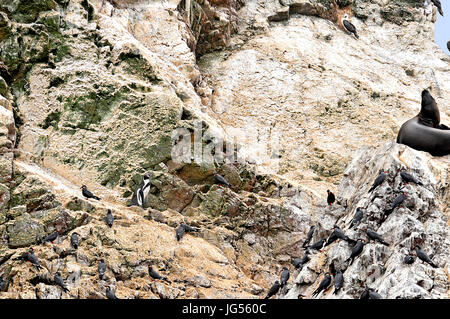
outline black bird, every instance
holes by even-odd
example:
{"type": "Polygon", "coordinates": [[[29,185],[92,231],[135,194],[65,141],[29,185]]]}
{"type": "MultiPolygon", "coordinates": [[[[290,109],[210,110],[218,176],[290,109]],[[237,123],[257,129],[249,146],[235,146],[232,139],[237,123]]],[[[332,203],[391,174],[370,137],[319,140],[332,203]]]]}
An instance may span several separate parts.
{"type": "Polygon", "coordinates": [[[82,185],[81,190],[82,188],[82,195],[87,199],[92,198],[97,200],[101,200],[102,199],[96,196],[91,192],[89,191],[85,185],[82,185]]]}
{"type": "Polygon", "coordinates": [[[370,288],[369,289],[369,299],[383,299],[381,295],[377,293],[374,289],[370,288]]]}
{"type": "Polygon", "coordinates": [[[185,229],[184,227],[180,225],[176,230],[176,235],[177,241],[180,241],[182,237],[183,237],[185,233],[185,229]]]}
{"type": "Polygon", "coordinates": [[[280,284],[278,280],[277,279],[269,290],[265,298],[265,299],[269,299],[272,295],[273,296],[278,293],[279,290],[281,285],[280,284]]]}
{"type": "Polygon", "coordinates": [[[447,42],[447,47],[450,52],[450,41],[447,42]]]}
{"type": "Polygon", "coordinates": [[[197,229],[188,225],[187,225],[183,223],[182,222],[180,226],[184,228],[185,232],[199,232],[199,229],[197,229]]]}
{"type": "Polygon", "coordinates": [[[119,299],[115,294],[110,288],[109,285],[106,289],[106,295],[107,299],[119,299]]]}
{"type": "Polygon", "coordinates": [[[71,246],[75,249],[77,249],[79,244],[79,241],[77,233],[73,232],[70,238],[70,240],[71,246]]]}
{"type": "Polygon", "coordinates": [[[309,250],[306,250],[305,253],[302,258],[296,258],[291,262],[294,267],[301,270],[302,266],[307,263],[310,259],[309,254],[309,250]]]}
{"type": "Polygon", "coordinates": [[[152,266],[149,265],[148,268],[148,272],[150,277],[156,280],[164,280],[170,283],[170,282],[167,278],[162,276],[159,274],[154,270],[153,270],[152,266]]]}
{"type": "Polygon", "coordinates": [[[312,238],[314,232],[315,226],[311,226],[308,233],[306,238],[302,246],[305,247],[308,245],[312,238]]]}
{"type": "Polygon", "coordinates": [[[350,33],[354,34],[357,39],[359,38],[358,33],[357,35],[356,27],[348,20],[348,16],[349,15],[345,14],[341,22],[345,30],[350,33]]]}
{"type": "Polygon", "coordinates": [[[318,287],[314,292],[312,295],[313,296],[315,296],[319,294],[322,290],[326,289],[330,286],[331,282],[331,277],[329,273],[326,273],[324,278],[320,283],[318,287]]]}
{"type": "Polygon", "coordinates": [[[58,235],[59,235],[57,231],[55,231],[53,232],[47,236],[42,239],[42,241],[43,243],[48,242],[52,242],[52,243],[57,239],[58,235]]]}
{"type": "Polygon", "coordinates": [[[414,263],[415,260],[413,256],[409,255],[406,255],[404,258],[404,263],[406,264],[410,264],[414,263]]]}
{"type": "Polygon", "coordinates": [[[333,231],[330,235],[325,246],[327,246],[339,239],[341,239],[348,242],[352,244],[355,244],[356,242],[348,237],[336,224],[333,231]]]}
{"type": "Polygon", "coordinates": [[[326,238],[322,238],[324,239],[321,239],[314,243],[310,246],[308,248],[317,250],[321,251],[321,250],[323,247],[325,243],[326,238]]]}
{"type": "Polygon", "coordinates": [[[377,241],[386,246],[389,246],[389,244],[383,240],[383,238],[378,234],[370,228],[368,228],[366,232],[367,235],[370,240],[372,240],[377,241]]]}
{"type": "Polygon", "coordinates": [[[101,259],[99,264],[98,267],[99,278],[102,280],[103,280],[104,275],[106,271],[106,262],[105,264],[104,259],[101,259]]]}
{"type": "Polygon", "coordinates": [[[365,243],[360,240],[359,239],[353,248],[350,256],[346,261],[346,262],[350,260],[351,260],[350,265],[353,263],[354,259],[355,258],[361,254],[363,250],[365,243]]]}
{"type": "Polygon", "coordinates": [[[3,277],[0,277],[0,292],[4,290],[6,286],[6,282],[4,281],[3,277]]]}
{"type": "Polygon", "coordinates": [[[349,227],[350,228],[351,228],[360,221],[362,220],[364,213],[362,209],[362,207],[358,207],[356,211],[352,221],[349,227]]]}
{"type": "Polygon", "coordinates": [[[334,261],[330,263],[329,268],[329,273],[333,276],[337,275],[336,274],[336,270],[334,265],[334,261]]]}
{"type": "Polygon", "coordinates": [[[57,272],[56,273],[54,276],[54,282],[63,289],[64,292],[68,292],[69,291],[66,286],[63,279],[60,274],[61,273],[57,272]]]}
{"type": "Polygon", "coordinates": [[[405,168],[402,168],[400,173],[401,177],[405,184],[406,183],[412,183],[423,186],[423,184],[411,175],[412,174],[407,173],[405,168]]]}
{"type": "Polygon", "coordinates": [[[301,259],[299,258],[294,258],[291,262],[292,265],[297,269],[301,267],[302,266],[301,259]]]}
{"type": "Polygon", "coordinates": [[[220,185],[224,185],[230,188],[233,186],[224,178],[224,177],[217,173],[214,174],[215,180],[215,182],[220,185]]]}
{"type": "Polygon", "coordinates": [[[282,288],[285,284],[286,284],[290,276],[290,275],[289,271],[287,267],[283,267],[282,269],[283,269],[281,273],[280,279],[281,283],[280,283],[282,288]]]}
{"type": "Polygon", "coordinates": [[[424,262],[428,263],[429,264],[434,268],[438,268],[436,264],[434,264],[427,254],[423,251],[419,245],[416,245],[415,249],[416,251],[417,257],[424,262]]]}
{"type": "Polygon", "coordinates": [[[383,183],[386,178],[387,175],[386,174],[382,169],[379,173],[379,175],[377,177],[369,190],[369,194],[370,193],[376,188],[383,183]]]}
{"type": "Polygon", "coordinates": [[[111,228],[113,226],[114,218],[110,209],[108,209],[106,217],[106,221],[107,225],[111,228]]]}
{"type": "Polygon", "coordinates": [[[387,218],[387,216],[391,214],[394,210],[397,207],[401,206],[401,205],[406,198],[406,193],[402,192],[404,193],[399,194],[394,200],[394,201],[391,206],[391,208],[385,211],[383,215],[383,220],[387,218]]]}
{"type": "Polygon", "coordinates": [[[431,1],[437,8],[437,9],[442,17],[443,15],[444,17],[443,11],[442,9],[440,0],[431,0],[431,1]]]}
{"type": "Polygon", "coordinates": [[[341,288],[342,288],[344,283],[344,279],[342,271],[339,269],[338,269],[335,276],[334,281],[334,285],[335,289],[333,293],[333,294],[337,294],[341,288]]]}
{"type": "Polygon", "coordinates": [[[369,299],[369,292],[371,288],[369,288],[366,286],[362,293],[361,292],[360,299],[366,300],[369,299]]]}
{"type": "Polygon", "coordinates": [[[331,205],[335,202],[335,195],[329,190],[327,190],[327,195],[328,193],[327,200],[328,205],[332,206],[331,205]]]}
{"type": "Polygon", "coordinates": [[[39,269],[42,269],[42,266],[40,266],[37,256],[34,253],[34,252],[33,248],[30,248],[29,251],[24,253],[20,256],[16,258],[13,259],[16,260],[23,260],[28,261],[34,266],[39,269]]]}

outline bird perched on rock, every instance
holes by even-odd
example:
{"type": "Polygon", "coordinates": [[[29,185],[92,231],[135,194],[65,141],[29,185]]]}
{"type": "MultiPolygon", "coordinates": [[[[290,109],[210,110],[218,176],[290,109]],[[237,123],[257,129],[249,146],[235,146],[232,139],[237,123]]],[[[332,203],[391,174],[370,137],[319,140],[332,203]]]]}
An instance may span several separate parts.
{"type": "Polygon", "coordinates": [[[349,18],[347,14],[345,14],[343,18],[341,20],[342,25],[347,32],[351,34],[354,34],[357,39],[359,39],[359,37],[356,30],[356,27],[348,20],[349,18]]]}
{"type": "Polygon", "coordinates": [[[410,183],[412,183],[423,186],[423,184],[412,176],[411,174],[407,173],[405,168],[402,168],[400,172],[401,177],[402,179],[405,184],[410,183]]]}
{"type": "Polygon", "coordinates": [[[450,52],[450,41],[447,42],[447,47],[450,52]]]}
{"type": "Polygon", "coordinates": [[[276,280],[269,290],[265,298],[266,299],[268,299],[278,293],[279,290],[281,286],[279,281],[277,280],[276,280]]]}
{"type": "Polygon", "coordinates": [[[401,207],[401,205],[407,197],[406,198],[406,193],[403,192],[397,196],[392,204],[390,209],[386,210],[383,215],[383,221],[393,212],[395,208],[400,207],[401,207]]]}
{"type": "Polygon", "coordinates": [[[368,235],[369,240],[372,240],[377,241],[386,246],[389,246],[389,244],[383,240],[383,238],[378,234],[370,228],[369,227],[366,231],[367,237],[368,235]]]}
{"type": "Polygon", "coordinates": [[[176,235],[177,241],[180,241],[182,237],[183,237],[185,233],[185,229],[184,227],[180,225],[176,230],[176,235]]]}
{"type": "Polygon", "coordinates": [[[53,232],[47,236],[42,239],[43,244],[44,243],[47,242],[51,242],[53,245],[54,240],[56,240],[58,236],[59,235],[57,231],[55,231],[53,232]]]}
{"type": "Polygon", "coordinates": [[[406,255],[403,260],[404,260],[405,265],[406,264],[410,264],[414,263],[415,260],[413,256],[410,255],[406,255]]]}
{"type": "Polygon", "coordinates": [[[107,299],[119,299],[111,289],[109,286],[106,289],[106,295],[107,299]]]}
{"type": "Polygon", "coordinates": [[[331,245],[330,244],[339,239],[341,239],[348,242],[352,244],[355,244],[356,242],[348,237],[337,225],[334,225],[334,229],[333,231],[328,238],[327,243],[326,242],[325,246],[331,245]]]}
{"type": "Polygon", "coordinates": [[[302,258],[296,258],[291,262],[293,266],[297,269],[301,269],[305,263],[306,264],[310,259],[309,254],[309,250],[306,250],[305,253],[302,258]]]}
{"type": "Polygon", "coordinates": [[[333,276],[337,275],[336,274],[336,270],[334,265],[334,261],[330,263],[329,268],[329,273],[333,276]]]}
{"type": "Polygon", "coordinates": [[[369,194],[370,193],[376,188],[383,183],[386,178],[387,175],[386,174],[382,169],[379,173],[379,175],[377,177],[369,190],[369,194]]]}
{"type": "Polygon", "coordinates": [[[344,283],[344,279],[342,271],[339,269],[338,269],[335,276],[334,281],[334,285],[335,289],[333,293],[333,294],[337,294],[341,288],[342,288],[344,283]]]}
{"type": "Polygon", "coordinates": [[[438,268],[436,264],[434,264],[428,255],[423,251],[419,245],[416,245],[415,249],[416,251],[417,256],[420,260],[429,264],[434,268],[438,268]]]}
{"type": "Polygon", "coordinates": [[[102,280],[103,280],[104,275],[106,271],[106,262],[105,264],[104,259],[100,259],[100,261],[98,267],[99,278],[102,280]]]}
{"type": "Polygon", "coordinates": [[[441,16],[444,16],[443,11],[442,9],[440,0],[431,0],[431,2],[435,5],[441,16]]]}
{"type": "Polygon", "coordinates": [[[353,248],[350,256],[346,261],[346,262],[351,260],[350,265],[353,263],[354,259],[355,258],[361,254],[363,250],[365,244],[362,240],[358,240],[354,247],[353,248]]]}
{"type": "Polygon", "coordinates": [[[168,282],[169,284],[170,282],[167,278],[162,276],[159,274],[154,270],[153,269],[151,265],[148,265],[148,271],[149,275],[152,279],[159,280],[163,280],[168,282]]]}
{"type": "Polygon", "coordinates": [[[356,211],[352,221],[349,227],[350,228],[351,228],[362,220],[364,213],[362,209],[362,207],[358,207],[356,211]]]}
{"type": "Polygon", "coordinates": [[[317,289],[313,292],[312,296],[315,296],[319,294],[322,290],[326,289],[330,286],[331,282],[331,277],[329,273],[326,273],[323,280],[320,283],[317,289]]]}
{"type": "Polygon", "coordinates": [[[304,241],[302,246],[305,247],[308,245],[312,238],[314,232],[315,226],[311,226],[309,230],[306,238],[305,241],[304,241]]]}
{"type": "Polygon", "coordinates": [[[319,250],[321,253],[321,250],[323,247],[325,243],[325,238],[321,239],[314,243],[310,246],[307,248],[312,249],[319,250]]]}
{"type": "Polygon", "coordinates": [[[101,200],[102,199],[96,196],[86,188],[88,187],[84,185],[83,184],[81,188],[82,190],[82,195],[87,199],[92,198],[97,200],[101,200]]]}
{"type": "Polygon", "coordinates": [[[215,182],[221,186],[224,185],[230,188],[232,187],[232,186],[224,177],[217,173],[214,174],[215,180],[215,182]]]}
{"type": "Polygon", "coordinates": [[[382,299],[381,295],[380,295],[372,288],[370,288],[366,286],[364,291],[362,293],[360,297],[360,299],[382,299]]]}
{"type": "Polygon", "coordinates": [[[4,281],[3,277],[0,277],[0,292],[4,290],[6,286],[6,282],[4,281]]]}
{"type": "Polygon", "coordinates": [[[29,251],[24,253],[20,256],[14,259],[15,260],[24,260],[29,262],[38,269],[42,269],[42,266],[40,266],[37,256],[34,253],[34,252],[33,248],[30,248],[29,251]]]}
{"type": "Polygon", "coordinates": [[[134,192],[131,201],[131,203],[127,205],[128,207],[133,206],[139,206],[143,208],[145,202],[145,198],[146,198],[150,190],[151,186],[150,179],[150,175],[148,174],[144,174],[142,180],[141,184],[138,187],[134,192]]]}
{"type": "Polygon", "coordinates": [[[182,222],[180,225],[180,226],[184,228],[185,232],[199,232],[199,229],[192,227],[182,222]]]}
{"type": "Polygon", "coordinates": [[[106,218],[105,218],[107,225],[111,228],[113,226],[114,218],[110,209],[108,209],[107,212],[106,218]]]}
{"type": "Polygon", "coordinates": [[[73,232],[70,238],[70,243],[73,248],[76,249],[78,248],[79,242],[78,234],[74,232],[74,234],[73,232]]]}
{"type": "Polygon", "coordinates": [[[327,190],[327,201],[328,205],[332,206],[331,205],[335,202],[335,195],[329,190],[327,190]]]}
{"type": "Polygon", "coordinates": [[[280,280],[280,284],[282,288],[287,282],[290,276],[290,275],[289,271],[287,267],[283,267],[282,269],[283,269],[281,273],[280,280]]]}
{"type": "Polygon", "coordinates": [[[60,286],[63,290],[64,292],[68,292],[69,291],[66,286],[63,279],[60,274],[61,273],[57,272],[56,273],[54,276],[54,281],[56,285],[60,286]]]}

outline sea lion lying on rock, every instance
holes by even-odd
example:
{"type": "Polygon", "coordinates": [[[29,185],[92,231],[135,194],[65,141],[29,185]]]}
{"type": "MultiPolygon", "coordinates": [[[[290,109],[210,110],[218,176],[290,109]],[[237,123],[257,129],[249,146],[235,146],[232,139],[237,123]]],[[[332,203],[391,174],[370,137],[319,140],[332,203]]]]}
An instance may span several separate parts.
{"type": "Polygon", "coordinates": [[[438,107],[434,99],[427,90],[423,90],[422,95],[421,110],[418,115],[404,123],[400,129],[397,138],[397,143],[403,144],[420,151],[425,151],[434,156],[444,156],[450,154],[450,129],[446,125],[440,124],[440,115],[438,107]]]}

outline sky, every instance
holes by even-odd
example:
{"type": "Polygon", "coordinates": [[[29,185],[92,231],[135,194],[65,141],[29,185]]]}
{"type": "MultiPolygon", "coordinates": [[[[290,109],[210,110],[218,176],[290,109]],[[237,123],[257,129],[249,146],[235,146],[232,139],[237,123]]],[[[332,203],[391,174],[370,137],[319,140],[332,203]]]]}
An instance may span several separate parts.
{"type": "Polygon", "coordinates": [[[445,53],[450,54],[447,48],[447,41],[450,41],[450,0],[441,0],[441,4],[444,14],[444,18],[437,12],[437,20],[435,24],[435,41],[441,48],[445,53]]]}

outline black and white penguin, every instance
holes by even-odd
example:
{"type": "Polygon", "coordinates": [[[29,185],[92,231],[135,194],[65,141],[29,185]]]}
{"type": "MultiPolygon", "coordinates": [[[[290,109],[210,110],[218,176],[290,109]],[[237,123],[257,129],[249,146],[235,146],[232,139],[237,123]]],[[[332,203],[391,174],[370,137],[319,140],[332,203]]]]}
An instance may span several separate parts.
{"type": "Polygon", "coordinates": [[[348,20],[349,18],[347,14],[345,14],[341,21],[342,25],[346,31],[352,34],[354,34],[357,39],[359,39],[359,37],[356,30],[355,26],[348,20]]]}
{"type": "Polygon", "coordinates": [[[145,200],[150,190],[151,186],[150,179],[150,175],[148,174],[144,174],[143,177],[141,184],[138,187],[134,192],[131,201],[128,205],[128,207],[133,206],[140,206],[142,209],[145,202],[145,200]]]}

